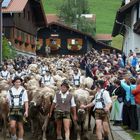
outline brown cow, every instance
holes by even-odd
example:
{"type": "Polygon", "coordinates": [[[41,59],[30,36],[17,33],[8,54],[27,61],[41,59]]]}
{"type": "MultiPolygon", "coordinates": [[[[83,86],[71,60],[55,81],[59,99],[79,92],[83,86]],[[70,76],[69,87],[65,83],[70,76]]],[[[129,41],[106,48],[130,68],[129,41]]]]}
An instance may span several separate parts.
{"type": "Polygon", "coordinates": [[[30,103],[29,116],[31,120],[32,129],[32,133],[33,133],[35,137],[37,137],[38,140],[47,140],[46,133],[48,125],[49,117],[48,119],[48,114],[50,110],[50,108],[54,94],[55,93],[47,92],[50,90],[46,88],[48,87],[44,87],[47,89],[45,90],[44,88],[40,89],[40,91],[36,94],[34,96],[31,102],[30,103]],[[43,132],[43,136],[42,134],[43,132]]]}

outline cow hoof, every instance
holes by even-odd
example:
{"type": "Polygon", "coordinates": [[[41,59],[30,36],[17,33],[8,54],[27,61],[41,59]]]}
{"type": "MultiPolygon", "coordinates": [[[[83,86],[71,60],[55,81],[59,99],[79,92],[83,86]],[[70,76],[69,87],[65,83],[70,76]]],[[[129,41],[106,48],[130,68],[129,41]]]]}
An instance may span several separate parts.
{"type": "Polygon", "coordinates": [[[81,140],[81,138],[77,138],[77,140],[81,140]]]}
{"type": "Polygon", "coordinates": [[[92,130],[90,126],[88,129],[88,131],[91,131],[92,130]]]}
{"type": "Polygon", "coordinates": [[[90,140],[86,137],[84,138],[82,139],[84,140],[90,140]]]}
{"type": "Polygon", "coordinates": [[[90,138],[88,134],[87,134],[83,136],[82,139],[83,140],[90,140],[90,138]]]}

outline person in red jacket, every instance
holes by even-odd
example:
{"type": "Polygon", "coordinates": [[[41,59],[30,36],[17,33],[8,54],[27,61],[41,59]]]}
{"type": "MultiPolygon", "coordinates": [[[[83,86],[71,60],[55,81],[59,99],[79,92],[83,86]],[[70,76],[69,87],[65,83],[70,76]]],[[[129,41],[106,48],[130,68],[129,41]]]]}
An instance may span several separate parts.
{"type": "Polygon", "coordinates": [[[137,83],[136,89],[132,90],[132,92],[135,97],[136,104],[139,104],[140,106],[140,78],[139,80],[138,78],[137,83]]]}
{"type": "Polygon", "coordinates": [[[135,96],[135,101],[137,106],[137,110],[138,124],[138,132],[140,132],[140,79],[137,79],[137,84],[136,89],[132,90],[133,95],[135,96]]]}

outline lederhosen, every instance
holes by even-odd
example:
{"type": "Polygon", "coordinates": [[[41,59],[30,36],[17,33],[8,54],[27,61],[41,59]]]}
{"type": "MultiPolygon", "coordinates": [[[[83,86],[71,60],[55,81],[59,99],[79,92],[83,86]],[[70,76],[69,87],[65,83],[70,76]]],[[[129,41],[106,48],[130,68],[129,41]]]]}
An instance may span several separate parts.
{"type": "Polygon", "coordinates": [[[62,99],[61,96],[61,94],[57,93],[56,96],[57,103],[56,104],[55,115],[55,119],[70,119],[70,113],[71,103],[72,95],[70,94],[68,94],[66,98],[62,99]]]}
{"type": "Polygon", "coordinates": [[[97,102],[101,102],[102,103],[102,107],[104,108],[95,108],[95,119],[100,119],[104,121],[107,121],[107,113],[104,111],[105,105],[103,97],[104,89],[101,93],[101,95],[99,99],[98,100],[95,96],[95,105],[97,102]]]}
{"type": "Polygon", "coordinates": [[[13,95],[12,90],[9,90],[9,91],[11,98],[11,104],[9,116],[10,115],[23,116],[24,110],[24,108],[22,104],[22,98],[24,91],[24,89],[22,89],[19,95],[13,95]],[[14,100],[15,98],[19,98],[19,102],[18,106],[15,106],[14,104],[14,100]]]}

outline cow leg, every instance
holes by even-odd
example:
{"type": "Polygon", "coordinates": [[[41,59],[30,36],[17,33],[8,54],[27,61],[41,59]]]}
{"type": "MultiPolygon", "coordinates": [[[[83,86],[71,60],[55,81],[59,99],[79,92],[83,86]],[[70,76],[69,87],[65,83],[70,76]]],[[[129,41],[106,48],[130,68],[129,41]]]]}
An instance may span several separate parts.
{"type": "Polygon", "coordinates": [[[46,132],[47,130],[49,119],[48,115],[47,115],[44,123],[42,128],[43,132],[43,135],[42,140],[47,140],[46,132]]]}
{"type": "Polygon", "coordinates": [[[74,123],[74,127],[77,133],[77,140],[81,140],[81,131],[79,126],[77,122],[75,120],[74,123]]]}
{"type": "Polygon", "coordinates": [[[31,121],[31,132],[34,137],[34,124],[32,119],[31,121]]]}
{"type": "Polygon", "coordinates": [[[85,119],[83,129],[85,130],[83,131],[88,131],[88,127],[89,117],[87,112],[85,119]]]}
{"type": "Polygon", "coordinates": [[[83,138],[84,136],[84,139],[88,140],[89,139],[88,136],[89,135],[88,131],[88,127],[89,117],[87,113],[86,116],[85,120],[83,124],[83,128],[84,132],[83,130],[84,134],[83,138]]]}
{"type": "Polygon", "coordinates": [[[7,119],[5,113],[3,116],[4,125],[3,132],[4,140],[6,140],[7,130],[7,120],[6,122],[7,119]]]}
{"type": "Polygon", "coordinates": [[[88,121],[88,131],[91,131],[91,108],[88,115],[89,118],[88,121]]]}

